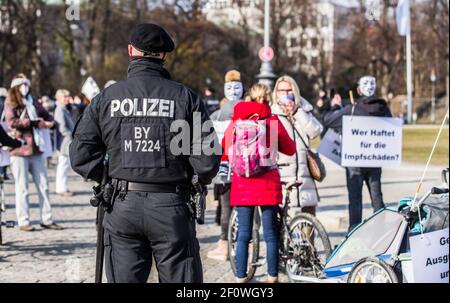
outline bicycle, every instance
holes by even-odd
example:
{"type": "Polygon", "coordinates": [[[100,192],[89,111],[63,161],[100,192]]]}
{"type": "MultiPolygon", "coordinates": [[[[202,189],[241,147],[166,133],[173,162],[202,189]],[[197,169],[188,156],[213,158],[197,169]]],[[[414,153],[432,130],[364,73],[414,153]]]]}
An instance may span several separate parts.
{"type": "Polygon", "coordinates": [[[3,245],[2,230],[3,226],[5,226],[7,228],[12,228],[15,226],[15,222],[14,221],[10,221],[4,222],[2,220],[2,212],[3,214],[6,210],[5,198],[4,183],[4,177],[2,176],[0,176],[0,245],[3,245]]]}
{"type": "MultiPolygon", "coordinates": [[[[281,271],[286,273],[290,282],[307,281],[316,279],[322,274],[324,266],[332,251],[330,242],[325,229],[318,219],[311,215],[306,213],[302,213],[296,214],[292,219],[289,213],[290,203],[290,194],[294,189],[298,189],[302,184],[301,182],[288,183],[282,182],[286,190],[286,194],[284,205],[279,207],[278,218],[278,223],[280,235],[279,262],[281,271]]],[[[252,238],[249,244],[249,255],[247,275],[248,282],[253,278],[258,267],[263,265],[263,262],[259,262],[260,244],[261,210],[259,207],[255,207],[254,221],[252,234],[252,238]]],[[[230,262],[233,273],[236,274],[236,264],[235,260],[236,254],[237,234],[238,228],[237,211],[234,207],[230,216],[230,222],[228,232],[228,249],[230,262]]]]}

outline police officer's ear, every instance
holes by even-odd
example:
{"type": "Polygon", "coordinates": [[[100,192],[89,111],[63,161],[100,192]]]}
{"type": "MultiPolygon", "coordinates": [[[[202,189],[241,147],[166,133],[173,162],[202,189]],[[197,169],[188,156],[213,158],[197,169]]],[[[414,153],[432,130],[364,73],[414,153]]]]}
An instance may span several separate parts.
{"type": "Polygon", "coordinates": [[[129,44],[128,47],[129,56],[132,57],[143,57],[144,55],[145,54],[135,48],[133,45],[129,44]]]}
{"type": "Polygon", "coordinates": [[[168,55],[168,53],[167,52],[163,52],[162,54],[162,58],[161,59],[165,61],[167,59],[168,55]]]}
{"type": "Polygon", "coordinates": [[[128,46],[128,52],[130,57],[134,56],[133,55],[133,47],[130,43],[128,46]]]}

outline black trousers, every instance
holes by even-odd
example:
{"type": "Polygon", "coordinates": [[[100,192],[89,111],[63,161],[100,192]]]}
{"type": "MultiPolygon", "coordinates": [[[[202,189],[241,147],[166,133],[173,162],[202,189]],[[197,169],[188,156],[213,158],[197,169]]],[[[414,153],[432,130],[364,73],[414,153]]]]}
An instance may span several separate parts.
{"type": "Polygon", "coordinates": [[[188,196],[178,194],[164,193],[128,192],[124,198],[117,197],[111,210],[105,214],[104,222],[105,236],[105,267],[108,283],[147,283],[152,264],[152,255],[155,259],[160,283],[203,283],[203,276],[199,245],[196,235],[195,223],[187,206],[188,196]]]}
{"type": "Polygon", "coordinates": [[[369,191],[374,211],[377,211],[385,207],[381,187],[381,180],[382,168],[346,168],[347,186],[349,198],[349,222],[350,224],[349,231],[362,222],[363,205],[362,200],[362,196],[363,184],[366,183],[369,191]]]}
{"type": "Polygon", "coordinates": [[[231,212],[230,197],[231,191],[230,188],[227,192],[220,196],[219,200],[221,205],[221,217],[220,221],[221,229],[221,234],[220,239],[223,240],[228,240],[228,234],[229,224],[231,212]]]}
{"type": "Polygon", "coordinates": [[[230,198],[231,190],[231,184],[219,185],[215,185],[215,193],[219,201],[220,214],[219,221],[219,225],[221,226],[221,230],[220,239],[223,240],[228,240],[228,231],[229,223],[231,212],[230,198]]]}

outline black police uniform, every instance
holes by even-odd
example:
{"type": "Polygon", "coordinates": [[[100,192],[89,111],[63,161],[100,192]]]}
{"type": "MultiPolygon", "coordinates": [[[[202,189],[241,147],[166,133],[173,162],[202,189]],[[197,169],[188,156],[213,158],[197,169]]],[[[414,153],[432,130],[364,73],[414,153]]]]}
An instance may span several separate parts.
{"type": "MultiPolygon", "coordinates": [[[[70,150],[71,163],[74,170],[84,177],[100,182],[102,177],[104,155],[109,154],[109,174],[119,193],[103,221],[105,232],[104,237],[107,278],[109,282],[146,282],[151,270],[152,254],[156,261],[160,282],[181,283],[197,283],[203,280],[202,268],[194,221],[187,205],[191,177],[196,174],[203,185],[209,184],[218,171],[221,156],[207,156],[203,153],[184,155],[173,155],[170,148],[171,142],[177,134],[171,132],[171,124],[176,120],[186,121],[190,128],[194,127],[194,112],[200,113],[202,123],[210,120],[203,103],[196,93],[184,86],[171,80],[160,59],[132,58],[129,67],[127,80],[119,82],[103,91],[92,101],[77,124],[70,150]]],[[[152,45],[167,38],[165,31],[155,35],[153,26],[152,38],[139,46],[140,50],[163,51],[173,48],[166,42],[162,42],[161,48],[150,49],[152,45]]],[[[201,135],[204,145],[218,140],[213,128],[201,135]]],[[[145,37],[138,41],[145,41],[146,32],[140,32],[145,37]]],[[[190,150],[194,148],[195,142],[190,142],[190,150]]],[[[185,139],[192,135],[183,133],[185,139]]]]}

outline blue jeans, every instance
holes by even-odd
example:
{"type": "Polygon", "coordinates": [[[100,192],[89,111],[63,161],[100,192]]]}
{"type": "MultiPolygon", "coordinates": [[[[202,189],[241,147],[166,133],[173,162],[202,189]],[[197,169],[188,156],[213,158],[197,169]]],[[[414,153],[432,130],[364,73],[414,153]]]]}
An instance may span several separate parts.
{"type": "MultiPolygon", "coordinates": [[[[253,221],[255,208],[254,206],[237,207],[238,225],[238,229],[236,255],[236,273],[238,278],[244,278],[247,276],[248,254],[248,246],[252,236],[253,221]]],[[[278,206],[266,206],[262,207],[262,221],[264,236],[267,248],[267,254],[268,274],[273,277],[278,277],[278,263],[279,259],[278,255],[279,243],[279,232],[277,226],[277,218],[278,206]]]]}

